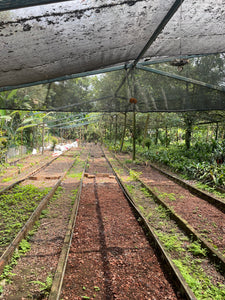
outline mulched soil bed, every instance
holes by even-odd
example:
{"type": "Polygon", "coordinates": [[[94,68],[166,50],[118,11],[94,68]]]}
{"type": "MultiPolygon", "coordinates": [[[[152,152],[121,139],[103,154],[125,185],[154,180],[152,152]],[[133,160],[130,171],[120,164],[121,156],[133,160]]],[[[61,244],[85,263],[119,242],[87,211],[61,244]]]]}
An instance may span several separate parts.
{"type": "MultiPolygon", "coordinates": [[[[141,173],[140,177],[147,185],[151,187],[158,196],[163,198],[163,199],[169,206],[173,208],[176,213],[180,215],[183,219],[187,220],[192,226],[198,232],[220,251],[225,256],[225,217],[223,213],[214,206],[192,194],[187,190],[170,180],[166,177],[154,169],[149,166],[141,165],[129,164],[128,167],[141,173]]],[[[120,154],[120,159],[124,159],[124,156],[120,154]]]]}
{"type": "MultiPolygon", "coordinates": [[[[175,293],[169,280],[163,273],[159,262],[156,256],[137,221],[134,216],[128,203],[114,178],[97,176],[94,178],[88,177],[84,179],[80,204],[66,271],[61,298],[66,300],[91,299],[147,299],[151,300],[172,299],[181,299],[175,293]]],[[[89,171],[89,174],[105,173],[110,171],[100,152],[95,155],[96,159],[91,158],[89,171]]]]}
{"type": "MultiPolygon", "coordinates": [[[[57,266],[70,216],[72,207],[72,199],[74,196],[74,190],[78,187],[80,179],[72,176],[67,176],[64,180],[61,185],[63,189],[60,196],[53,201],[51,201],[48,207],[48,214],[40,220],[40,225],[30,241],[31,249],[26,255],[21,257],[18,261],[18,263],[11,272],[15,274],[12,278],[12,284],[6,285],[4,288],[4,294],[0,298],[6,300],[43,299],[47,299],[43,292],[40,291],[40,285],[36,283],[32,283],[32,281],[39,281],[45,283],[48,276],[53,276],[57,266]]],[[[56,164],[47,170],[51,173],[47,173],[51,176],[55,173],[64,172],[74,158],[66,156],[59,159],[59,164],[56,164]]],[[[82,171],[82,166],[78,165],[76,169],[76,164],[71,171],[74,173],[78,173],[82,171]]],[[[41,181],[35,180],[32,182],[37,186],[42,187],[43,185],[41,181]]],[[[52,186],[52,182],[47,180],[45,185],[52,186]]],[[[76,149],[73,153],[79,153],[81,149],[76,149]]],[[[87,154],[84,154],[83,159],[85,159],[87,154]]]]}
{"type": "MultiPolygon", "coordinates": [[[[69,167],[75,159],[76,158],[67,155],[63,155],[59,157],[48,166],[24,182],[23,184],[31,184],[41,188],[50,187],[54,186],[58,180],[69,167]]],[[[75,155],[75,154],[77,150],[71,150],[70,153],[75,155]]]]}
{"type": "Polygon", "coordinates": [[[10,166],[4,169],[2,169],[0,179],[0,190],[11,184],[15,181],[19,180],[25,176],[27,174],[28,174],[36,169],[40,166],[44,164],[53,159],[52,155],[53,151],[45,151],[43,155],[39,154],[35,155],[30,155],[25,158],[22,160],[17,162],[15,166],[10,166]]]}
{"type": "MultiPolygon", "coordinates": [[[[120,175],[120,177],[125,186],[129,187],[129,192],[132,196],[135,203],[150,225],[155,233],[160,239],[168,254],[172,260],[178,260],[183,266],[180,270],[184,270],[184,265],[186,269],[185,273],[189,281],[192,290],[196,295],[201,296],[200,299],[215,299],[214,297],[216,294],[218,299],[223,299],[222,292],[225,282],[224,283],[225,277],[219,272],[217,267],[205,256],[199,253],[190,251],[192,246],[192,241],[177,225],[169,216],[166,212],[168,210],[162,210],[160,205],[156,203],[146,190],[143,190],[141,183],[131,176],[131,174],[128,169],[123,168],[116,159],[114,159],[109,151],[105,150],[107,156],[114,167],[120,175]],[[208,281],[208,285],[204,284],[208,281]]],[[[173,193],[172,196],[170,200],[174,198],[173,193]]],[[[172,181],[170,185],[174,185],[172,181]]]]}

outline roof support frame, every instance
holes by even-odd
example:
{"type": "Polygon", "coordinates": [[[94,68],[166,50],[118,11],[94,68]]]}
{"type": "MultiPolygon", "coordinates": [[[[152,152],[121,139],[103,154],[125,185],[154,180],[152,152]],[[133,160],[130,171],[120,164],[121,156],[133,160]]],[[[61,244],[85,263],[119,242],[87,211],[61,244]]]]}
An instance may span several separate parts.
{"type": "Polygon", "coordinates": [[[172,78],[178,80],[201,86],[216,90],[223,92],[225,92],[225,88],[223,87],[218,86],[210,84],[204,82],[178,75],[163,71],[154,69],[155,68],[144,67],[146,66],[143,66],[139,65],[135,67],[138,69],[140,69],[149,72],[164,76],[172,78]]]}
{"type": "Polygon", "coordinates": [[[20,84],[21,85],[12,86],[0,87],[0,92],[7,91],[20,88],[28,87],[36,85],[44,84],[48,84],[53,82],[62,81],[89,76],[96,75],[109,72],[125,69],[125,65],[120,65],[116,66],[107,68],[90,71],[80,73],[69,75],[67,75],[60,77],[49,79],[39,81],[35,82],[20,84]]]}
{"type": "Polygon", "coordinates": [[[153,33],[144,47],[136,58],[132,63],[130,69],[127,74],[123,79],[121,83],[117,89],[115,93],[116,96],[117,94],[125,82],[127,78],[127,77],[132,71],[137,64],[138,62],[143,56],[149,48],[157,38],[167,24],[176,12],[183,2],[185,0],[176,0],[171,7],[156,29],[153,33]]]}
{"type": "MultiPolygon", "coordinates": [[[[44,80],[27,83],[22,84],[13,86],[0,87],[0,92],[9,91],[15,89],[23,88],[43,84],[48,84],[59,81],[64,81],[72,79],[77,78],[85,77],[95,75],[102,74],[110,72],[128,69],[132,68],[132,63],[128,63],[130,64],[126,64],[114,66],[106,68],[79,73],[68,75],[63,76],[44,80]]],[[[166,58],[159,60],[149,61],[145,61],[137,63],[137,67],[142,66],[146,66],[154,64],[164,63],[172,61],[177,58],[171,57],[173,58],[166,58]]],[[[213,54],[201,54],[199,55],[189,55],[179,57],[182,59],[187,59],[204,56],[213,55],[213,54]]]]}

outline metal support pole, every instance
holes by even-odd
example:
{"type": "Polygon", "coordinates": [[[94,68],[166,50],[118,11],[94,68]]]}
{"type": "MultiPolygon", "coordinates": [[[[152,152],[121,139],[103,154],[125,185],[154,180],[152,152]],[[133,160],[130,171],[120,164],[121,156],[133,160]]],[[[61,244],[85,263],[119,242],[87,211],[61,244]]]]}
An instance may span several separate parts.
{"type": "Polygon", "coordinates": [[[43,121],[42,128],[42,156],[44,153],[44,123],[43,121]]]}
{"type": "Polygon", "coordinates": [[[133,103],[133,155],[132,160],[135,161],[136,155],[136,116],[135,107],[135,103],[133,103]]]}

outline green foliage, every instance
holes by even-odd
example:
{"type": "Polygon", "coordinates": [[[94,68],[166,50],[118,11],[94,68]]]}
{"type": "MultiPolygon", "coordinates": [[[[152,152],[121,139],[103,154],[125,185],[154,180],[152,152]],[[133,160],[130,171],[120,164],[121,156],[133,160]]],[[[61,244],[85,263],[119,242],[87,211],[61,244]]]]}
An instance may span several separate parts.
{"type": "Polygon", "coordinates": [[[161,232],[157,232],[157,234],[160,239],[163,243],[166,249],[166,250],[171,251],[176,251],[180,252],[185,250],[182,248],[182,243],[179,238],[175,235],[171,235],[165,234],[161,232]]]}
{"type": "Polygon", "coordinates": [[[3,247],[7,246],[16,235],[21,229],[39,203],[42,199],[47,193],[48,189],[41,190],[31,185],[25,186],[17,186],[12,189],[6,193],[0,195],[0,246],[3,247]]]}
{"type": "Polygon", "coordinates": [[[71,173],[71,171],[68,175],[68,177],[73,178],[81,179],[83,172],[75,173],[71,173]]]}
{"type": "Polygon", "coordinates": [[[206,249],[201,247],[201,244],[197,241],[192,242],[188,247],[188,249],[193,255],[197,256],[195,255],[199,256],[200,255],[205,256],[207,255],[207,251],[206,249]]]}
{"type": "Polygon", "coordinates": [[[152,143],[152,142],[150,138],[146,138],[148,139],[145,139],[145,145],[148,149],[148,151],[150,147],[152,143]]]}
{"type": "Polygon", "coordinates": [[[58,139],[56,137],[52,137],[51,139],[52,145],[53,150],[54,149],[56,144],[58,143],[58,139]]]}
{"type": "Polygon", "coordinates": [[[49,213],[48,209],[43,209],[45,210],[42,210],[40,217],[40,219],[44,218],[48,218],[47,217],[49,213]]]}
{"type": "Polygon", "coordinates": [[[181,262],[180,260],[174,259],[173,261],[176,266],[177,266],[185,280],[190,287],[193,291],[195,295],[198,300],[204,299],[205,300],[210,299],[223,300],[225,297],[225,286],[218,283],[214,285],[212,284],[211,279],[206,276],[201,268],[202,267],[197,267],[196,264],[188,260],[188,258],[186,262],[181,262]],[[199,271],[193,273],[194,268],[198,270],[199,271]]]}
{"type": "Polygon", "coordinates": [[[169,219],[170,217],[169,218],[170,211],[166,209],[166,208],[161,205],[158,205],[155,209],[159,214],[160,219],[169,219]]]}
{"type": "Polygon", "coordinates": [[[211,193],[215,194],[218,197],[225,198],[225,194],[218,191],[217,191],[215,187],[209,186],[208,185],[203,183],[197,182],[195,185],[197,188],[208,192],[211,193]]]}
{"type": "Polygon", "coordinates": [[[2,180],[3,184],[4,182],[8,182],[12,180],[14,178],[12,177],[6,177],[8,178],[3,178],[2,180]]]}
{"type": "Polygon", "coordinates": [[[19,252],[22,254],[24,254],[29,251],[31,246],[30,247],[30,243],[26,240],[24,239],[20,242],[19,247],[19,252]]]}
{"type": "Polygon", "coordinates": [[[176,172],[184,174],[190,178],[198,179],[204,183],[209,184],[213,184],[217,186],[225,186],[225,164],[217,164],[218,158],[225,157],[225,142],[220,143],[214,141],[210,143],[197,143],[188,150],[184,146],[176,145],[171,145],[167,148],[161,146],[159,147],[151,147],[150,151],[140,153],[145,159],[149,159],[150,161],[165,165],[169,167],[176,172]]]}
{"type": "Polygon", "coordinates": [[[35,281],[31,281],[31,283],[39,285],[39,289],[42,293],[43,291],[46,296],[49,295],[49,294],[51,290],[53,279],[51,274],[49,275],[48,275],[45,281],[46,282],[38,281],[40,280],[35,281]]]}
{"type": "MultiPolygon", "coordinates": [[[[5,266],[1,275],[0,276],[0,282],[4,280],[7,282],[5,283],[10,283],[12,282],[12,278],[15,274],[11,272],[13,268],[17,263],[18,259],[23,255],[24,255],[29,251],[31,246],[30,245],[27,240],[23,239],[20,243],[18,249],[16,249],[13,255],[9,264],[5,266]]],[[[3,293],[3,286],[0,285],[0,294],[3,293]]]]}
{"type": "Polygon", "coordinates": [[[51,202],[53,202],[57,200],[61,195],[63,191],[63,187],[59,186],[56,190],[54,194],[51,199],[51,202]]]}
{"type": "Polygon", "coordinates": [[[138,172],[131,169],[129,171],[130,175],[130,179],[132,180],[136,180],[137,179],[141,176],[142,172],[138,172]]]}

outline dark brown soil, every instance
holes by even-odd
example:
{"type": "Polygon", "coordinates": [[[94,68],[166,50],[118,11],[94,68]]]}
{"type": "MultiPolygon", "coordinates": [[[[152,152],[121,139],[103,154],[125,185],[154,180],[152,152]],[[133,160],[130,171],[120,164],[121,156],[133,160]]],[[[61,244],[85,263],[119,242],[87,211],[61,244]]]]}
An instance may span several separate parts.
{"type": "MultiPolygon", "coordinates": [[[[166,299],[178,299],[168,278],[163,273],[160,263],[133,214],[131,208],[114,178],[97,176],[94,178],[88,177],[84,179],[80,205],[66,271],[61,298],[66,300],[85,299],[153,299],[157,300],[166,299]]],[[[101,173],[111,172],[100,152],[95,154],[95,158],[91,158],[88,173],[94,175],[101,173]]]]}

